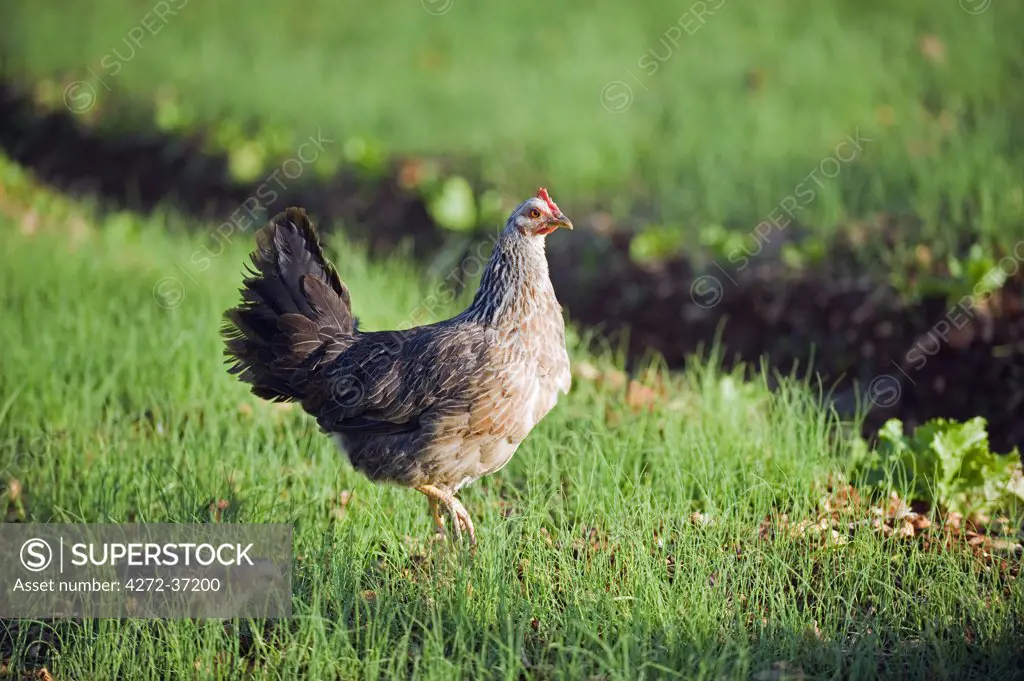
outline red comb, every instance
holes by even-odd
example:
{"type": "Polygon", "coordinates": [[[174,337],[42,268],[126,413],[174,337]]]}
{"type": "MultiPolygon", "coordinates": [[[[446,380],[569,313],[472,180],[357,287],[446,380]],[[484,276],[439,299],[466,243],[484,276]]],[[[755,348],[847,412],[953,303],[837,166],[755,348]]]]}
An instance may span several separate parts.
{"type": "Polygon", "coordinates": [[[560,214],[561,212],[544,187],[539,187],[536,197],[546,202],[550,210],[556,215],[560,214]]]}

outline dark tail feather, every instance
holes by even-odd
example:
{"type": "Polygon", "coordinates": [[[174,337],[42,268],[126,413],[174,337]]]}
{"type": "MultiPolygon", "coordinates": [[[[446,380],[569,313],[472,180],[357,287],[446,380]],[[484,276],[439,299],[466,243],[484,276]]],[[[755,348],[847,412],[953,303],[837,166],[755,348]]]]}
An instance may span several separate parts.
{"type": "Polygon", "coordinates": [[[348,292],[334,268],[325,258],[316,231],[302,208],[289,208],[276,216],[256,234],[257,248],[251,255],[252,263],[243,282],[241,305],[228,311],[223,332],[227,348],[226,355],[233,361],[230,371],[249,384],[256,395],[278,401],[302,400],[310,372],[323,362],[337,356],[347,344],[356,329],[348,292]]]}

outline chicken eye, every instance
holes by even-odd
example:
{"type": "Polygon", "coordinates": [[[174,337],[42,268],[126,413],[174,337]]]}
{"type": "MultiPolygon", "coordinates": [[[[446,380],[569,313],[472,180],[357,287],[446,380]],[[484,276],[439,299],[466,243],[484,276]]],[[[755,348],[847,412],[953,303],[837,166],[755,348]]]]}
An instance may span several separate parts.
{"type": "Polygon", "coordinates": [[[541,216],[541,212],[538,209],[534,208],[532,209],[531,209],[529,213],[529,217],[532,219],[537,219],[541,216]]]}

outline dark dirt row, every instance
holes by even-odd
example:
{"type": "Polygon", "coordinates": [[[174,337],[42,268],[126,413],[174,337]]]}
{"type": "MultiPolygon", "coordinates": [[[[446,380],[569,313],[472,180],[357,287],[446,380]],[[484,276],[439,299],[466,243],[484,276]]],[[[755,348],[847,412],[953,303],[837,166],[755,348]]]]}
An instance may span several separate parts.
{"type": "MultiPolygon", "coordinates": [[[[775,253],[760,253],[743,268],[714,263],[698,271],[681,256],[653,264],[638,264],[629,255],[630,233],[607,214],[596,210],[573,215],[579,231],[570,239],[552,239],[549,245],[553,282],[560,299],[574,320],[624,342],[633,361],[654,350],[675,368],[719,338],[724,362],[757,364],[763,359],[780,374],[818,372],[824,391],[843,415],[852,415],[858,402],[870,406],[864,432],[873,432],[887,418],[897,417],[912,425],[936,416],[960,419],[981,415],[989,421],[992,447],[1001,452],[1024,444],[1024,263],[1010,252],[1002,262],[1011,278],[1001,291],[955,304],[937,296],[909,304],[861,259],[851,239],[838,240],[818,264],[797,272],[785,266],[775,253]]],[[[165,203],[197,218],[222,221],[258,190],[260,184],[231,181],[225,158],[202,152],[202,137],[176,137],[156,133],[109,135],[83,126],[67,111],[43,113],[15,87],[0,85],[0,147],[46,182],[71,193],[98,194],[113,205],[145,212],[165,203]]],[[[291,205],[304,205],[327,229],[341,224],[380,255],[411,239],[414,254],[426,261],[450,244],[450,234],[434,223],[419,195],[404,188],[402,173],[408,162],[398,159],[380,177],[368,178],[346,170],[327,181],[300,179],[275,192],[277,200],[263,205],[272,213],[291,205]]],[[[875,216],[866,237],[879,245],[899,238],[900,226],[894,218],[875,216]]]]}

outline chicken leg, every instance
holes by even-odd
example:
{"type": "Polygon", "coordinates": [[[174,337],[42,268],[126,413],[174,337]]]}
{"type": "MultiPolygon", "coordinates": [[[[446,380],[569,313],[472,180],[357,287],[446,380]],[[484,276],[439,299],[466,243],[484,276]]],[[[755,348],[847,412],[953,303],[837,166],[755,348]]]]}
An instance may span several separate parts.
{"type": "Polygon", "coordinates": [[[468,512],[457,498],[433,485],[420,485],[414,489],[427,496],[430,506],[430,510],[439,532],[444,533],[444,523],[439,512],[439,506],[443,506],[448,515],[452,518],[453,528],[457,539],[461,539],[462,530],[468,531],[470,545],[476,547],[475,528],[468,512]]]}

